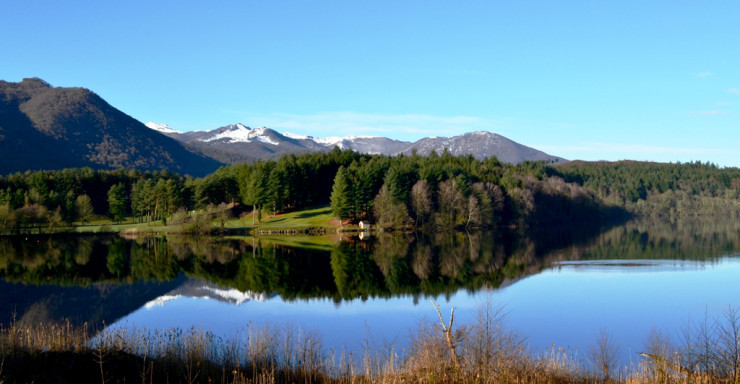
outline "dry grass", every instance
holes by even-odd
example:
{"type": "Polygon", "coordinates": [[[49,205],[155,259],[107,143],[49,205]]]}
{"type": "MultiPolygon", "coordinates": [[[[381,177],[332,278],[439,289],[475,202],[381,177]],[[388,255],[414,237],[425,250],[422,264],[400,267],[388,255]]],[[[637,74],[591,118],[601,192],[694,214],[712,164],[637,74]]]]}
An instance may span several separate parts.
{"type": "Polygon", "coordinates": [[[223,339],[206,330],[194,328],[187,330],[107,330],[96,332],[87,326],[75,327],[69,323],[29,326],[16,323],[0,328],[0,382],[51,382],[232,383],[481,383],[623,383],[627,384],[658,383],[716,383],[737,382],[740,361],[740,338],[740,324],[738,312],[730,308],[722,317],[688,324],[684,345],[676,347],[671,339],[661,332],[655,332],[646,340],[644,359],[635,367],[616,367],[613,349],[606,332],[597,336],[591,365],[562,349],[554,348],[546,353],[534,354],[527,350],[523,337],[505,326],[504,311],[489,302],[481,306],[473,323],[453,328],[454,323],[440,317],[440,322],[420,323],[411,335],[408,349],[399,353],[393,344],[376,345],[370,337],[366,339],[362,351],[356,354],[340,351],[326,351],[318,334],[291,325],[258,327],[250,325],[233,338],[223,339]]]}

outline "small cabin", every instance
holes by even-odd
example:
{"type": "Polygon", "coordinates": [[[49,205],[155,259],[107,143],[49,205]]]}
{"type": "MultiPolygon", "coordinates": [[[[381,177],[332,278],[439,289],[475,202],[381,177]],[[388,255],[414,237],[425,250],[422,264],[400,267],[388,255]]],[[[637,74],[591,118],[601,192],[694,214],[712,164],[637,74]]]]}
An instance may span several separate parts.
{"type": "Polygon", "coordinates": [[[366,221],[360,221],[359,224],[360,229],[369,230],[370,228],[370,223],[366,221]]]}

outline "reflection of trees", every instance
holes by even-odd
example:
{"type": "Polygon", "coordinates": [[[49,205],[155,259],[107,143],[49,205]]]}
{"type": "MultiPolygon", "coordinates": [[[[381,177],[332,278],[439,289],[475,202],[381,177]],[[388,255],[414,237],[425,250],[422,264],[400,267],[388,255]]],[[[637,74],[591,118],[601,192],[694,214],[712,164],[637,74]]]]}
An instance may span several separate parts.
{"type": "Polygon", "coordinates": [[[372,253],[372,257],[384,277],[385,284],[390,292],[398,292],[407,291],[409,287],[414,287],[418,285],[418,280],[411,269],[407,256],[409,252],[410,239],[406,236],[399,234],[389,234],[387,235],[378,237],[372,253]]]}
{"type": "Polygon", "coordinates": [[[131,273],[134,280],[141,280],[168,281],[174,279],[180,271],[180,267],[177,262],[177,257],[174,251],[170,251],[168,244],[163,237],[149,237],[135,240],[130,249],[130,257],[131,273]]]}
{"type": "Polygon", "coordinates": [[[740,222],[732,220],[669,220],[653,218],[633,221],[623,226],[615,227],[605,232],[583,246],[567,248],[569,259],[653,259],[710,260],[740,249],[740,222]]]}
{"type": "Polygon", "coordinates": [[[720,222],[694,221],[634,221],[594,236],[595,228],[584,232],[573,228],[545,227],[530,231],[530,236],[493,232],[443,232],[432,234],[381,233],[366,242],[353,239],[337,243],[331,252],[283,246],[252,239],[199,238],[180,236],[141,237],[131,240],[115,237],[0,237],[0,278],[34,284],[49,284],[85,286],[102,282],[127,283],[142,281],[170,281],[182,273],[190,277],[202,278],[221,286],[262,293],[276,293],[288,300],[322,297],[338,301],[358,298],[387,297],[398,295],[449,295],[461,289],[476,290],[485,287],[497,287],[538,272],[558,261],[589,259],[681,259],[710,260],[740,248],[740,223],[727,220],[720,222]]]}
{"type": "MultiPolygon", "coordinates": [[[[51,283],[63,284],[86,285],[97,280],[93,265],[101,260],[93,260],[95,250],[93,241],[84,237],[32,237],[18,237],[0,238],[0,276],[8,280],[34,284],[51,283]]],[[[104,266],[106,253],[102,256],[104,266]]],[[[102,273],[107,275],[107,270],[102,273]]]]}
{"type": "Polygon", "coordinates": [[[108,252],[106,264],[108,270],[116,279],[122,279],[130,275],[129,271],[127,269],[128,260],[125,247],[126,245],[123,239],[115,239],[108,245],[108,252]]]}
{"type": "Polygon", "coordinates": [[[85,286],[93,283],[104,282],[117,282],[121,283],[144,280],[171,280],[179,273],[180,267],[174,260],[163,238],[148,238],[144,240],[131,241],[110,236],[90,237],[68,237],[0,238],[0,275],[7,280],[35,284],[49,284],[85,286]]]}
{"type": "Polygon", "coordinates": [[[334,247],[331,253],[331,267],[334,279],[339,298],[358,298],[367,299],[368,297],[380,295],[383,290],[383,277],[373,259],[372,254],[365,249],[361,244],[349,242],[341,242],[334,247]]]}
{"type": "Polygon", "coordinates": [[[412,253],[412,269],[419,279],[426,280],[430,278],[433,271],[433,264],[432,249],[431,244],[420,244],[415,247],[412,253]]]}

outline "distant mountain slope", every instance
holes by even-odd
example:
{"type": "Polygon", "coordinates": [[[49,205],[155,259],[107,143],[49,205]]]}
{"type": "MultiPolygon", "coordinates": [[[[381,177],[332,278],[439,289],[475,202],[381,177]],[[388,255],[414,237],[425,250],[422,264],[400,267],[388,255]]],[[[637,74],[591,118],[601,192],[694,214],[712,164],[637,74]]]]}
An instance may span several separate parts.
{"type": "Polygon", "coordinates": [[[446,149],[453,155],[465,155],[470,154],[479,159],[495,156],[501,161],[514,164],[529,160],[542,160],[560,163],[563,159],[517,143],[498,134],[487,132],[474,132],[448,138],[425,138],[415,142],[398,141],[383,137],[356,136],[319,138],[278,132],[268,128],[250,128],[238,123],[208,131],[178,132],[165,125],[150,122],[146,125],[186,144],[190,149],[230,164],[261,159],[275,159],[287,153],[299,153],[329,151],[336,145],[341,149],[348,149],[363,153],[391,155],[409,154],[415,151],[423,156],[435,151],[440,154],[446,149]]]}
{"type": "Polygon", "coordinates": [[[446,148],[451,154],[456,155],[470,154],[479,159],[495,156],[502,162],[516,164],[525,161],[536,161],[540,160],[558,162],[565,160],[515,142],[503,136],[494,133],[479,131],[448,138],[424,138],[414,143],[401,153],[409,154],[414,149],[421,155],[427,155],[433,150],[440,154],[446,148]]]}
{"type": "Polygon", "coordinates": [[[16,83],[0,81],[0,174],[36,169],[57,169],[69,167],[118,168],[122,167],[149,170],[167,169],[174,172],[201,176],[216,170],[221,164],[213,159],[192,153],[180,143],[148,128],[138,121],[113,107],[96,94],[86,89],[53,87],[42,80],[35,78],[16,83]]]}

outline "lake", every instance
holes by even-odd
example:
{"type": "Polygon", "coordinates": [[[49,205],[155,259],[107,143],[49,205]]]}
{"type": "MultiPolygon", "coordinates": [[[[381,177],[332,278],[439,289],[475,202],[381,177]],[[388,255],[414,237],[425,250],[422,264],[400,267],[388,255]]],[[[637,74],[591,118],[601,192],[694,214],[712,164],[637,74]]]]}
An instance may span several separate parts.
{"type": "Polygon", "coordinates": [[[0,305],[3,325],[13,321],[36,323],[69,319],[75,323],[104,324],[110,329],[205,329],[225,338],[241,338],[250,327],[292,327],[320,334],[325,350],[352,351],[392,346],[401,354],[420,323],[435,324],[439,321],[430,299],[436,301],[446,319],[454,306],[456,328],[473,322],[478,309],[489,302],[503,310],[507,326],[522,336],[532,354],[545,353],[556,347],[584,360],[600,332],[606,332],[619,348],[619,358],[623,363],[638,362],[650,333],[662,332],[678,342],[689,321],[720,317],[731,307],[740,308],[740,226],[733,222],[690,221],[672,222],[656,220],[631,222],[614,228],[581,230],[549,228],[518,235],[502,233],[444,233],[432,235],[378,234],[369,237],[205,238],[170,236],[126,239],[118,236],[0,238],[0,305]]]}

